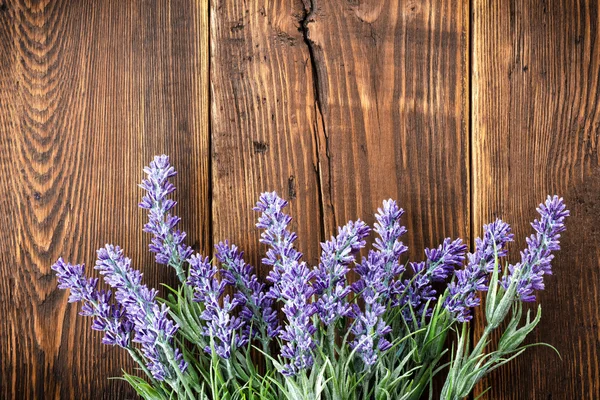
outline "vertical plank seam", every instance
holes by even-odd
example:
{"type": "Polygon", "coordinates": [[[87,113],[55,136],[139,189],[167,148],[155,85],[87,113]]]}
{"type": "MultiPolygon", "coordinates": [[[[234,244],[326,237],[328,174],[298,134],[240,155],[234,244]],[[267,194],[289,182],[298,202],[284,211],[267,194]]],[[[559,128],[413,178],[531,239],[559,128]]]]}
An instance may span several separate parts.
{"type": "Polygon", "coordinates": [[[210,216],[208,226],[208,242],[209,249],[207,249],[208,254],[212,257],[214,245],[214,217],[213,196],[214,192],[213,187],[214,183],[213,168],[213,131],[212,127],[213,123],[212,84],[212,25],[211,20],[212,8],[212,4],[211,0],[204,0],[204,6],[207,7],[206,14],[206,28],[208,31],[205,44],[207,53],[207,97],[208,105],[207,131],[208,161],[207,165],[208,169],[208,187],[207,191],[208,195],[208,205],[210,212],[210,216]]]}
{"type": "Polygon", "coordinates": [[[470,204],[469,211],[470,227],[469,237],[471,251],[475,251],[475,240],[474,236],[475,232],[475,183],[474,160],[475,156],[474,151],[474,129],[473,125],[474,121],[473,112],[473,49],[473,4],[474,0],[468,0],[468,20],[467,57],[468,79],[467,88],[468,86],[468,107],[467,111],[468,117],[467,127],[469,152],[468,154],[469,162],[469,198],[470,204]]]}
{"type": "MultiPolygon", "coordinates": [[[[467,46],[467,66],[468,70],[467,75],[467,98],[468,96],[467,106],[468,122],[467,120],[468,143],[469,150],[468,155],[469,161],[469,172],[468,176],[469,192],[469,237],[470,251],[475,251],[475,194],[474,151],[474,129],[473,125],[474,121],[473,110],[473,59],[474,55],[473,38],[474,15],[473,11],[474,7],[474,0],[468,0],[467,5],[467,9],[468,13],[467,18],[468,29],[467,46]]],[[[470,334],[470,343],[474,343],[475,337],[475,327],[471,325],[470,334]]],[[[469,400],[475,400],[474,389],[469,396],[469,400]]]]}

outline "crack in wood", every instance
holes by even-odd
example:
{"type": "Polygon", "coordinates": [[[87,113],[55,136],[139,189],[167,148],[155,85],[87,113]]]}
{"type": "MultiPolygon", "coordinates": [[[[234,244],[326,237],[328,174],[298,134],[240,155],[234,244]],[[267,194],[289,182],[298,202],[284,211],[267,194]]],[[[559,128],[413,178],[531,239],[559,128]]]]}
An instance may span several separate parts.
{"type": "MultiPolygon", "coordinates": [[[[320,152],[320,146],[319,129],[321,129],[325,138],[325,151],[327,159],[329,195],[332,199],[332,183],[331,178],[332,174],[331,167],[331,159],[329,141],[329,137],[324,119],[324,112],[323,108],[324,104],[321,81],[319,75],[318,61],[315,52],[315,43],[310,37],[310,31],[309,24],[315,22],[315,17],[317,10],[317,0],[303,0],[305,11],[304,17],[300,22],[300,30],[303,36],[304,43],[306,44],[308,51],[311,71],[313,79],[313,85],[315,101],[315,109],[317,120],[314,131],[316,147],[317,167],[316,165],[317,181],[319,189],[319,204],[321,215],[323,221],[322,228],[322,238],[327,237],[326,233],[325,214],[324,193],[320,152]]],[[[328,206],[333,216],[334,227],[336,223],[335,210],[332,201],[328,206]]]]}

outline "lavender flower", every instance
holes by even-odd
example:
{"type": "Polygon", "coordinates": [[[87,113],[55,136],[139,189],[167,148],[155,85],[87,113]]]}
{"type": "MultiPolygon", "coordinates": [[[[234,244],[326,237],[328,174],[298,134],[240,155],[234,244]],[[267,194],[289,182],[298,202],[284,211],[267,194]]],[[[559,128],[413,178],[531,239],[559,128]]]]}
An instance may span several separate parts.
{"type": "Polygon", "coordinates": [[[116,345],[123,348],[129,348],[132,329],[133,325],[125,315],[123,307],[111,303],[111,292],[97,289],[98,278],[86,278],[84,273],[85,265],[72,265],[64,262],[60,257],[55,264],[51,267],[57,273],[58,283],[58,288],[63,289],[70,289],[69,302],[83,302],[82,310],[79,315],[94,317],[91,328],[106,333],[101,342],[108,345],[116,345]]]}
{"type": "Polygon", "coordinates": [[[316,307],[308,302],[314,291],[309,281],[313,278],[314,272],[309,269],[304,262],[300,263],[294,260],[287,265],[281,279],[281,297],[284,304],[282,310],[287,317],[288,323],[280,334],[281,339],[286,342],[281,349],[282,356],[291,360],[281,372],[286,376],[292,376],[303,370],[311,367],[314,363],[312,352],[316,344],[312,336],[315,332],[316,328],[312,321],[312,317],[316,311],[316,307]]]}
{"type": "Polygon", "coordinates": [[[413,321],[413,316],[417,317],[417,324],[421,321],[422,317],[430,314],[431,310],[427,303],[436,300],[436,291],[432,285],[435,282],[444,282],[454,271],[457,266],[461,266],[464,261],[466,248],[461,239],[457,239],[453,241],[447,237],[442,244],[434,249],[425,249],[426,261],[416,263],[411,261],[410,265],[414,275],[412,279],[408,279],[398,283],[395,288],[395,293],[397,297],[393,299],[393,305],[403,307],[402,311],[405,321],[413,321]]]}
{"type": "Polygon", "coordinates": [[[375,216],[377,221],[375,224],[375,230],[379,236],[375,241],[374,247],[380,252],[383,258],[384,266],[386,273],[390,276],[390,280],[404,271],[404,266],[399,263],[399,257],[409,249],[398,239],[407,232],[406,228],[400,223],[400,217],[404,214],[404,210],[398,207],[397,203],[393,199],[389,199],[383,202],[383,209],[379,208],[375,216]]]}
{"type": "Polygon", "coordinates": [[[364,295],[371,296],[375,295],[374,291],[381,291],[376,295],[381,297],[382,304],[389,301],[394,291],[397,277],[404,272],[404,265],[399,263],[399,258],[408,248],[398,239],[406,232],[406,228],[400,224],[400,218],[404,214],[404,210],[398,207],[396,202],[390,199],[383,202],[383,209],[379,208],[375,216],[377,221],[374,229],[379,236],[375,241],[374,247],[378,250],[371,250],[369,256],[355,269],[361,277],[353,286],[353,290],[358,294],[368,290],[364,295]],[[377,285],[377,289],[373,287],[369,288],[369,284],[377,285]]]}
{"type": "Polygon", "coordinates": [[[390,328],[381,317],[385,311],[388,298],[384,295],[389,291],[390,276],[385,269],[384,255],[376,251],[370,251],[367,258],[363,258],[362,262],[355,269],[361,277],[352,287],[353,291],[358,292],[364,301],[364,312],[354,303],[351,315],[355,320],[351,328],[355,340],[350,343],[351,348],[356,350],[364,363],[365,367],[369,367],[375,363],[378,357],[378,353],[386,351],[391,345],[384,336],[390,332],[390,328]]]}
{"type": "Polygon", "coordinates": [[[144,172],[149,176],[140,185],[147,193],[139,204],[141,208],[149,210],[149,222],[145,224],[144,231],[154,235],[149,249],[156,254],[155,258],[158,263],[173,266],[182,282],[186,279],[183,270],[183,264],[191,255],[193,250],[183,242],[187,234],[176,228],[181,218],[170,214],[171,209],[176,205],[175,201],[166,197],[175,190],[175,186],[167,180],[177,174],[174,168],[170,165],[168,155],[156,156],[144,172]]]}
{"type": "Polygon", "coordinates": [[[282,347],[281,356],[290,360],[283,368],[282,373],[286,376],[292,376],[303,370],[311,367],[314,361],[312,352],[315,344],[312,336],[316,329],[311,319],[317,309],[309,301],[314,291],[310,283],[315,271],[310,271],[304,262],[300,263],[301,254],[294,249],[293,243],[297,238],[296,234],[286,230],[291,218],[281,211],[288,203],[273,193],[262,193],[254,210],[262,213],[256,226],[264,231],[261,236],[261,242],[271,246],[262,262],[273,267],[267,279],[274,284],[270,290],[269,295],[282,301],[284,305],[282,310],[286,315],[288,322],[284,329],[279,334],[281,339],[286,342],[282,347]]]}
{"type": "Polygon", "coordinates": [[[226,281],[219,281],[216,277],[218,270],[210,264],[209,260],[198,255],[194,255],[189,259],[190,267],[190,276],[187,283],[194,288],[194,301],[203,303],[205,307],[200,317],[208,323],[203,330],[203,334],[212,339],[211,345],[206,346],[204,350],[210,354],[213,346],[216,353],[222,358],[229,359],[232,353],[232,344],[237,348],[244,346],[248,340],[247,336],[240,335],[238,331],[244,326],[244,320],[231,315],[233,310],[242,303],[236,298],[230,299],[229,295],[224,297],[222,307],[219,301],[224,292],[226,281]]]}
{"type": "Polygon", "coordinates": [[[314,287],[319,298],[316,303],[317,313],[325,325],[333,324],[340,317],[350,315],[351,309],[346,298],[351,291],[351,287],[346,284],[346,276],[349,270],[348,265],[355,260],[354,254],[366,245],[364,238],[370,233],[370,228],[363,222],[359,220],[355,223],[351,221],[345,226],[339,229],[338,237],[332,237],[330,241],[321,244],[322,250],[321,261],[315,273],[314,287]]]}
{"type": "Polygon", "coordinates": [[[391,328],[381,317],[386,310],[384,306],[378,303],[372,303],[364,312],[356,315],[356,320],[352,328],[352,332],[355,338],[350,344],[351,348],[355,349],[360,356],[366,368],[372,365],[377,361],[379,353],[387,351],[393,345],[384,337],[391,332],[391,328]]]}
{"type": "Polygon", "coordinates": [[[393,305],[401,308],[403,319],[407,322],[414,322],[420,327],[423,316],[429,317],[431,314],[432,307],[430,306],[431,302],[435,300],[437,292],[432,285],[431,277],[424,273],[420,272],[416,272],[424,263],[411,264],[411,269],[415,272],[412,279],[407,279],[397,285],[398,297],[394,300],[393,305]]]}
{"type": "Polygon", "coordinates": [[[286,229],[291,220],[290,216],[281,211],[289,203],[282,199],[274,192],[267,192],[261,194],[260,198],[253,210],[262,213],[256,225],[259,228],[264,230],[261,236],[260,242],[270,247],[262,261],[264,264],[273,266],[266,279],[274,285],[270,288],[269,295],[275,299],[281,297],[280,288],[280,283],[283,273],[285,273],[287,265],[295,261],[299,261],[303,255],[294,248],[293,243],[297,238],[297,234],[286,229]]]}
{"type": "Polygon", "coordinates": [[[566,208],[563,199],[556,196],[548,196],[546,201],[536,209],[542,218],[536,220],[531,224],[536,233],[531,235],[527,240],[528,247],[521,254],[521,262],[515,265],[509,265],[510,274],[502,279],[502,285],[506,290],[513,280],[517,280],[517,294],[521,301],[528,302],[535,302],[534,290],[544,290],[543,275],[552,273],[551,262],[554,257],[551,252],[560,249],[560,233],[566,230],[564,219],[571,214],[566,208]]]}
{"type": "Polygon", "coordinates": [[[496,259],[507,254],[507,244],[512,241],[514,236],[510,231],[510,226],[498,218],[495,222],[484,226],[484,239],[476,238],[476,251],[468,255],[469,261],[465,269],[456,271],[456,281],[449,284],[449,295],[446,299],[444,305],[454,318],[460,322],[466,322],[472,319],[471,310],[469,309],[480,305],[480,299],[477,295],[477,291],[488,291],[488,274],[493,272],[496,259]]]}
{"type": "Polygon", "coordinates": [[[273,299],[267,295],[264,284],[260,282],[254,272],[253,267],[245,263],[243,256],[243,252],[238,251],[237,247],[226,242],[219,243],[216,247],[216,257],[222,264],[223,268],[221,272],[225,282],[236,287],[237,291],[235,295],[238,302],[243,306],[239,316],[245,323],[245,334],[247,337],[251,328],[252,330],[252,336],[255,337],[260,333],[260,338],[266,348],[270,339],[278,335],[280,329],[277,318],[277,313],[272,307],[273,299]]]}
{"type": "Polygon", "coordinates": [[[404,211],[398,207],[396,202],[391,199],[383,202],[383,209],[379,208],[376,217],[375,230],[380,237],[376,239],[374,247],[378,250],[371,250],[368,255],[355,269],[361,278],[352,287],[353,291],[361,295],[365,303],[365,311],[363,312],[355,305],[351,315],[356,319],[351,329],[355,339],[350,345],[358,352],[366,367],[373,365],[376,361],[379,353],[387,350],[391,345],[384,336],[392,330],[381,317],[385,311],[397,284],[396,279],[404,270],[404,266],[399,262],[399,258],[408,248],[398,239],[406,232],[406,228],[399,223],[404,211]]]}
{"type": "MultiPolygon", "coordinates": [[[[467,246],[463,244],[462,239],[457,239],[453,241],[447,237],[441,245],[434,249],[426,249],[425,252],[427,260],[425,264],[425,270],[434,282],[441,282],[445,280],[454,273],[456,267],[462,266],[465,258],[465,253],[467,246]]],[[[416,267],[416,272],[420,271],[420,267],[416,267]]]]}
{"type": "Polygon", "coordinates": [[[116,289],[115,297],[124,309],[128,319],[132,321],[135,334],[134,342],[141,343],[143,353],[148,369],[157,380],[175,380],[178,374],[186,371],[187,365],[180,350],[173,343],[174,336],[178,329],[178,325],[173,323],[168,317],[169,308],[165,304],[159,305],[155,299],[157,291],[141,284],[142,274],[138,271],[131,268],[131,260],[123,255],[123,251],[117,246],[107,245],[97,252],[98,257],[95,268],[104,276],[104,280],[111,286],[116,289]]]}

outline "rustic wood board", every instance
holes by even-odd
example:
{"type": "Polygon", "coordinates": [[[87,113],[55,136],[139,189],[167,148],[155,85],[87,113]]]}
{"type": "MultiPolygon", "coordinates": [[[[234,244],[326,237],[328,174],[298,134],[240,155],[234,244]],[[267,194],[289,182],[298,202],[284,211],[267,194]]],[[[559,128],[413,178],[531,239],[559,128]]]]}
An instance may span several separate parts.
{"type": "Polygon", "coordinates": [[[544,306],[543,320],[533,339],[554,344],[562,354],[562,362],[546,348],[537,348],[488,377],[478,390],[493,386],[486,398],[594,399],[600,397],[600,366],[598,360],[598,236],[600,179],[598,163],[600,55],[597,3],[447,1],[231,0],[121,2],[0,0],[0,309],[0,398],[130,398],[133,392],[122,382],[106,380],[134,367],[125,355],[100,343],[100,335],[89,330],[90,321],[77,316],[78,307],[66,304],[66,293],[57,290],[50,266],[59,255],[92,266],[96,249],[106,242],[119,243],[144,271],[147,284],[173,283],[173,273],[155,263],[146,248],[150,238],[140,230],[146,215],[135,207],[142,193],[136,185],[143,177],[141,169],[155,153],[168,153],[180,174],[176,179],[179,216],[194,248],[208,255],[214,242],[229,239],[240,246],[263,278],[268,271],[258,265],[265,250],[254,227],[257,215],[250,210],[261,192],[275,190],[290,201],[290,212],[306,262],[316,264],[320,250],[318,244],[349,219],[374,220],[373,213],[384,198],[396,198],[405,210],[411,259],[422,259],[424,246],[434,246],[446,236],[479,236],[482,224],[499,215],[513,224],[519,240],[511,255],[515,261],[538,203],[549,193],[563,194],[572,212],[562,250],[540,298],[544,306]]]}
{"type": "Polygon", "coordinates": [[[479,388],[493,387],[483,398],[499,399],[600,399],[599,325],[600,245],[600,174],[598,144],[600,133],[600,24],[597,2],[475,1],[473,8],[472,107],[474,215],[475,235],[481,234],[481,225],[498,216],[513,224],[517,240],[512,249],[512,262],[519,261],[518,251],[525,246],[525,237],[533,232],[528,223],[538,216],[534,209],[549,193],[563,195],[572,215],[567,222],[568,231],[563,235],[563,250],[557,254],[553,267],[554,275],[545,278],[546,290],[537,296],[543,307],[542,320],[529,342],[545,342],[557,347],[563,361],[550,349],[543,347],[529,349],[524,355],[490,375],[479,388]]]}
{"type": "Polygon", "coordinates": [[[0,398],[36,399],[71,398],[130,398],[134,395],[126,383],[106,378],[122,375],[121,369],[134,370],[125,352],[100,344],[101,334],[90,330],[90,320],[77,316],[79,305],[67,305],[67,293],[56,288],[56,279],[49,266],[61,255],[74,262],[85,262],[92,271],[96,249],[111,241],[122,246],[144,272],[147,284],[157,287],[160,282],[174,283],[172,272],[154,262],[147,250],[149,236],[141,231],[146,215],[136,207],[143,193],[136,185],[143,179],[142,167],[157,153],[168,152],[181,173],[177,179],[179,206],[191,244],[206,251],[210,213],[208,206],[208,7],[199,2],[62,1],[46,2],[0,1],[0,232],[0,335],[0,398]]]}
{"type": "Polygon", "coordinates": [[[349,219],[363,219],[372,225],[375,219],[373,215],[384,199],[395,198],[406,211],[404,220],[409,232],[405,238],[411,259],[422,259],[424,248],[438,245],[446,236],[462,237],[468,241],[470,228],[468,102],[468,1],[385,2],[379,1],[351,2],[340,0],[312,1],[309,15],[305,21],[306,41],[310,48],[316,87],[317,110],[321,122],[318,126],[319,156],[326,231],[329,235],[349,219]]]}
{"type": "MultiPolygon", "coordinates": [[[[434,1],[421,5],[399,4],[384,7],[376,2],[354,5],[340,1],[303,3],[247,1],[242,3],[213,1],[211,5],[211,92],[212,196],[214,241],[228,238],[242,246],[251,262],[258,266],[265,249],[257,243],[259,234],[254,227],[257,215],[249,211],[261,192],[275,190],[290,201],[299,247],[310,264],[315,265],[320,251],[318,242],[331,235],[349,219],[361,218],[372,224],[373,214],[384,198],[395,197],[408,212],[406,219],[413,256],[423,258],[423,247],[437,245],[446,235],[467,237],[470,226],[468,168],[468,2],[461,2],[452,18],[446,17],[452,8],[449,3],[434,1]]],[[[268,270],[258,267],[263,278],[268,270]]]]}
{"type": "Polygon", "coordinates": [[[305,11],[301,2],[277,1],[227,1],[213,0],[211,4],[211,118],[213,238],[215,242],[227,239],[236,244],[246,253],[246,260],[256,267],[259,275],[264,278],[270,268],[259,264],[267,248],[259,243],[260,231],[254,227],[259,215],[252,210],[262,192],[275,191],[290,202],[287,212],[293,217],[291,227],[298,235],[297,245],[308,264],[315,265],[320,253],[318,244],[322,238],[322,214],[319,202],[319,188],[318,161],[315,135],[317,118],[309,51],[299,30],[305,11]]]}

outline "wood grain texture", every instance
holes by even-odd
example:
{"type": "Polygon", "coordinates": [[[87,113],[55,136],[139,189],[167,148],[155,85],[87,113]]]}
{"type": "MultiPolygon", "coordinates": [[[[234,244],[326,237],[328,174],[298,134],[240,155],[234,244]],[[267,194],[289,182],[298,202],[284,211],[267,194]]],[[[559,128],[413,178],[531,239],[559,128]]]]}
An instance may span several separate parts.
{"type": "MultiPolygon", "coordinates": [[[[258,244],[259,233],[254,227],[256,216],[249,211],[262,190],[275,190],[291,200],[294,228],[299,234],[299,247],[310,264],[315,265],[319,251],[318,241],[332,234],[349,219],[362,218],[373,224],[373,213],[385,198],[396,197],[407,211],[408,239],[412,256],[422,259],[424,246],[436,246],[447,235],[469,237],[470,222],[468,168],[468,2],[461,2],[457,9],[450,2],[434,1],[419,5],[394,2],[349,3],[344,1],[312,2],[248,1],[236,2],[215,0],[211,4],[211,84],[212,102],[211,123],[213,187],[213,224],[215,241],[228,238],[241,245],[254,265],[258,265],[265,249],[258,244]]],[[[260,275],[265,276],[268,268],[260,267],[260,275]]]]}
{"type": "Polygon", "coordinates": [[[101,335],[90,330],[90,320],[77,316],[79,306],[66,304],[67,293],[56,288],[56,279],[49,266],[61,255],[74,262],[87,262],[91,272],[96,249],[109,242],[121,245],[145,275],[145,282],[153,286],[174,281],[172,272],[155,264],[146,249],[150,238],[140,230],[147,216],[136,206],[142,194],[137,185],[143,177],[142,168],[157,153],[169,153],[180,173],[176,181],[184,230],[188,231],[190,243],[205,250],[209,235],[208,168],[208,51],[207,7],[204,3],[174,2],[64,1],[0,1],[0,224],[0,315],[0,365],[0,398],[36,399],[49,398],[132,398],[132,390],[124,382],[107,380],[108,376],[121,376],[121,367],[132,372],[134,367],[123,351],[100,344],[101,335]]]}
{"type": "MultiPolygon", "coordinates": [[[[384,199],[395,198],[406,211],[403,221],[409,232],[403,239],[409,248],[408,257],[412,260],[423,260],[425,247],[437,247],[445,237],[461,237],[470,243],[469,122],[469,5],[468,1],[379,1],[312,0],[305,2],[308,13],[303,25],[306,43],[309,47],[313,69],[319,121],[317,133],[325,232],[329,235],[348,220],[361,218],[371,225],[376,221],[373,215],[384,199]]],[[[439,376],[435,385],[441,387],[439,376]]]]}
{"type": "Polygon", "coordinates": [[[445,18],[451,4],[436,1],[422,5],[376,2],[353,5],[342,1],[296,4],[254,1],[240,2],[214,1],[211,5],[211,91],[212,95],[211,132],[213,155],[213,221],[215,241],[230,238],[243,246],[256,266],[264,250],[257,242],[259,232],[254,229],[256,216],[249,212],[261,191],[276,190],[286,198],[292,198],[291,209],[300,238],[299,246],[313,266],[319,253],[318,240],[335,233],[336,227],[350,219],[363,218],[372,224],[374,212],[384,198],[397,197],[408,212],[407,222],[414,256],[422,257],[424,245],[436,245],[446,235],[468,237],[469,220],[468,149],[468,51],[467,2],[461,3],[455,18],[445,18]]]}
{"type": "Polygon", "coordinates": [[[567,231],[563,236],[562,247],[553,264],[554,275],[546,277],[546,290],[537,296],[543,307],[542,321],[532,335],[531,342],[546,342],[556,347],[561,354],[562,360],[548,348],[540,347],[528,350],[524,355],[490,375],[479,388],[493,387],[486,399],[600,399],[599,267],[600,173],[598,145],[600,133],[600,25],[597,1],[504,1],[492,2],[475,0],[473,12],[473,65],[472,118],[474,174],[474,222],[477,227],[498,216],[513,224],[517,240],[512,249],[512,262],[518,261],[518,250],[525,246],[524,238],[533,231],[527,223],[538,216],[534,209],[549,193],[563,195],[572,215],[567,222],[567,231]]]}
{"type": "Polygon", "coordinates": [[[50,265],[60,256],[92,266],[96,249],[108,241],[121,245],[143,271],[149,286],[175,282],[172,272],[155,263],[146,249],[150,238],[141,231],[146,215],[135,207],[142,194],[136,184],[143,178],[142,167],[157,153],[167,153],[180,173],[175,180],[182,226],[194,248],[208,255],[214,242],[229,239],[240,246],[263,278],[268,269],[258,266],[266,248],[259,244],[252,207],[261,192],[275,190],[288,200],[300,249],[310,265],[316,264],[320,250],[317,244],[347,220],[361,218],[373,224],[373,213],[384,198],[396,198],[405,210],[411,259],[422,259],[424,247],[437,245],[445,236],[470,238],[480,234],[481,225],[498,216],[513,224],[518,240],[510,256],[516,261],[538,204],[549,192],[563,195],[573,213],[545,293],[539,293],[545,314],[531,341],[545,341],[559,348],[563,361],[546,348],[535,348],[488,377],[477,390],[493,387],[484,399],[600,399],[599,261],[600,185],[600,24],[597,1],[589,0],[532,1],[366,0],[228,0],[168,1],[0,0],[0,361],[0,399],[77,398],[111,399],[134,397],[127,384],[106,379],[134,369],[124,353],[101,344],[99,333],[90,331],[90,321],[77,316],[78,307],[66,304],[67,293],[58,290],[50,265]]]}
{"type": "Polygon", "coordinates": [[[280,196],[290,201],[289,212],[293,218],[291,228],[298,233],[298,249],[305,254],[304,260],[313,266],[317,262],[322,235],[319,196],[319,171],[315,136],[317,117],[309,50],[304,42],[300,27],[306,12],[301,2],[261,0],[231,1],[211,0],[211,117],[213,228],[215,242],[227,239],[236,244],[246,253],[247,261],[256,267],[259,276],[264,277],[268,274],[268,266],[260,266],[260,261],[267,249],[258,242],[261,233],[254,227],[259,214],[251,210],[263,191],[277,191],[280,196]]]}
{"type": "Polygon", "coordinates": [[[395,198],[406,211],[404,219],[409,232],[405,239],[411,259],[422,259],[424,247],[436,246],[447,236],[469,238],[470,223],[469,190],[468,81],[468,3],[435,0],[422,2],[378,1],[312,0],[304,26],[316,77],[316,94],[320,121],[317,140],[319,148],[326,233],[333,233],[337,225],[343,224],[349,219],[362,218],[372,225],[374,213],[384,199],[395,198]]]}

